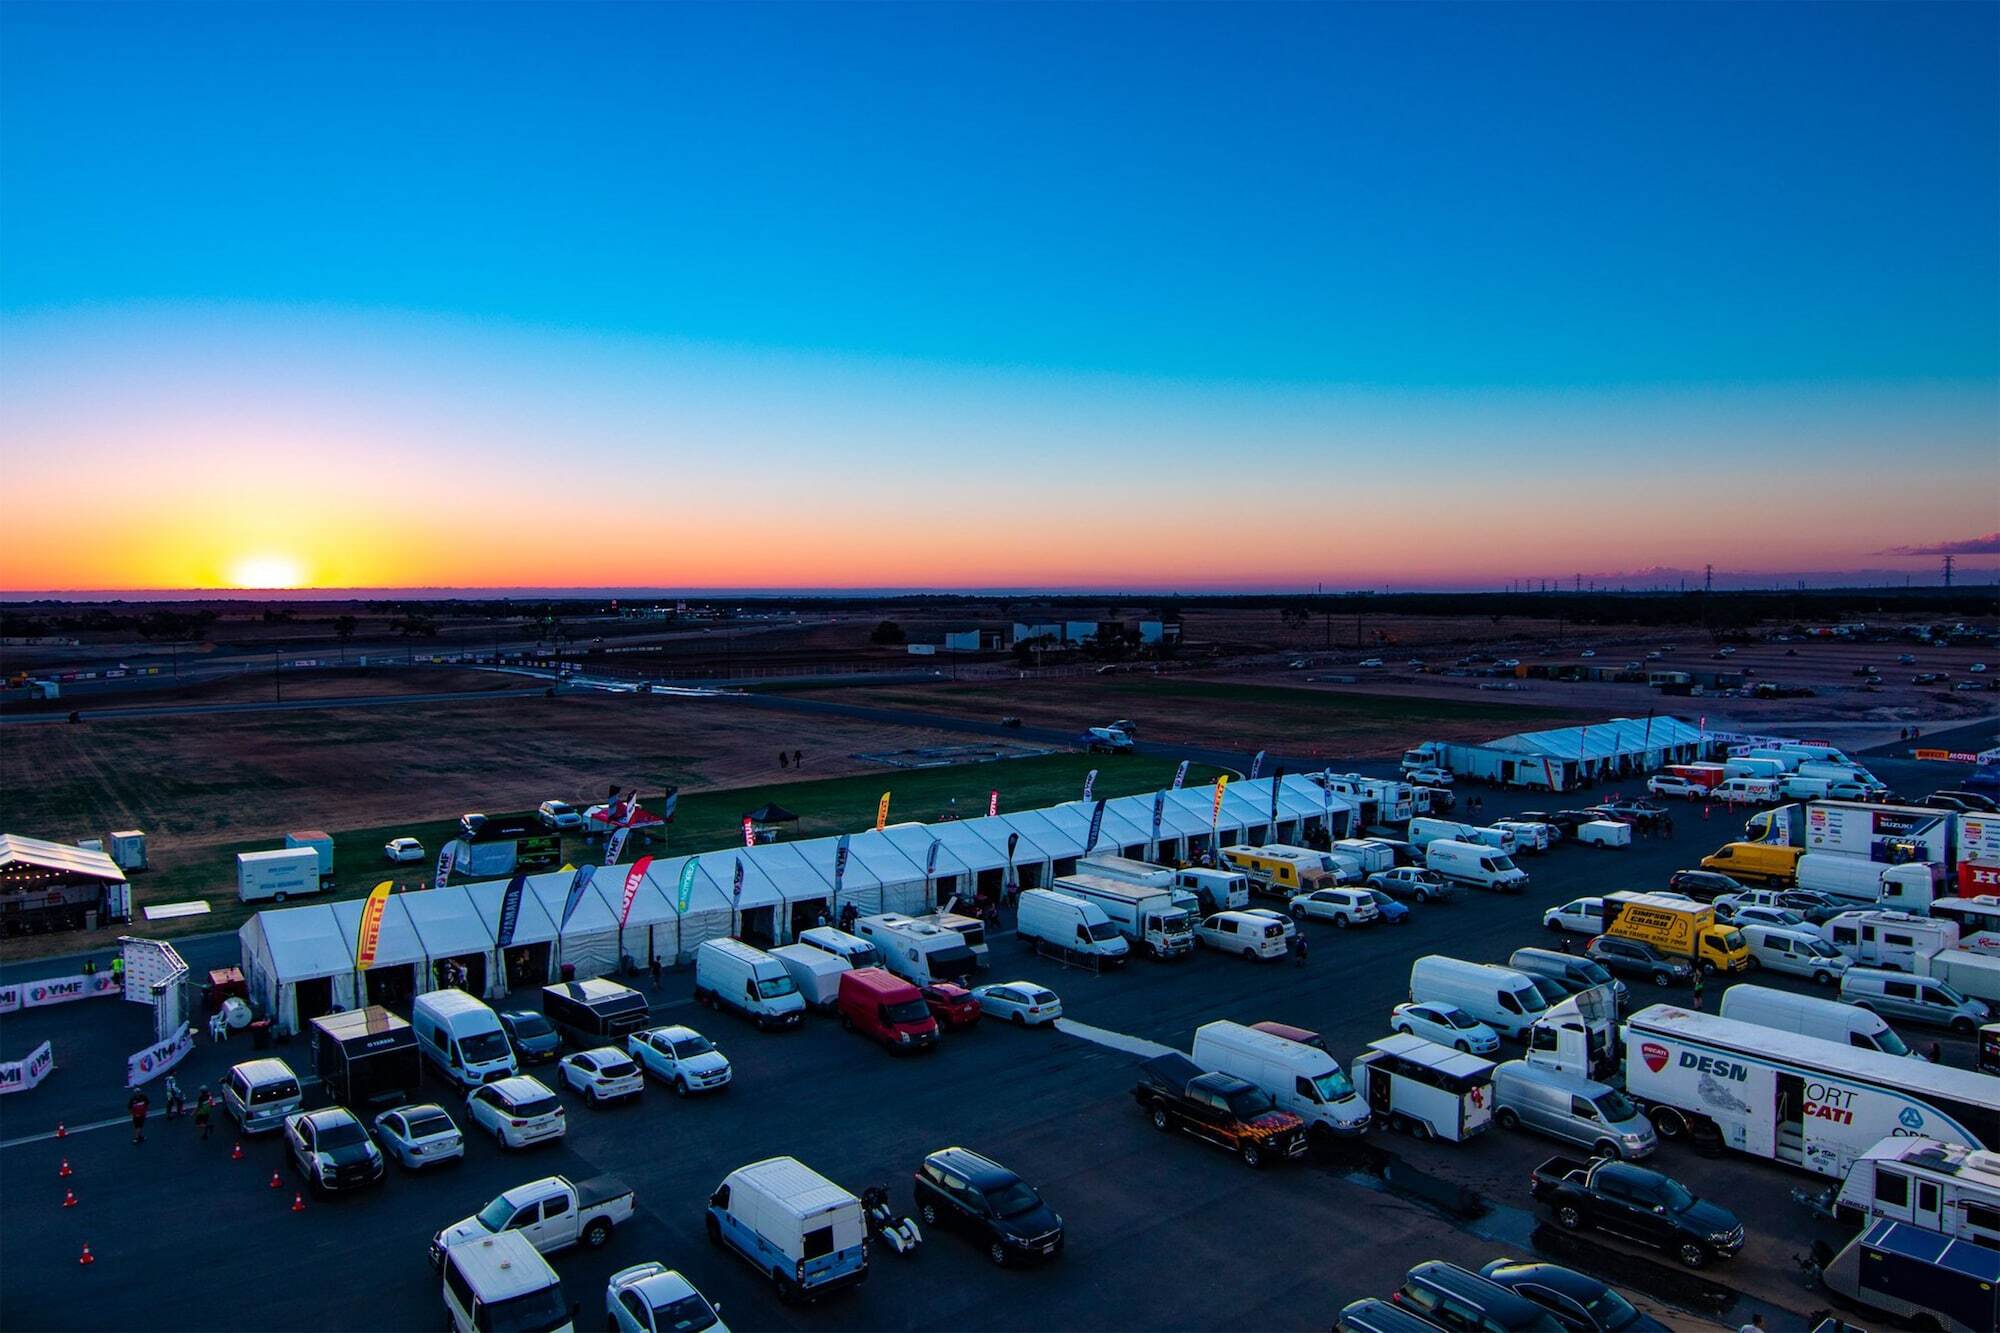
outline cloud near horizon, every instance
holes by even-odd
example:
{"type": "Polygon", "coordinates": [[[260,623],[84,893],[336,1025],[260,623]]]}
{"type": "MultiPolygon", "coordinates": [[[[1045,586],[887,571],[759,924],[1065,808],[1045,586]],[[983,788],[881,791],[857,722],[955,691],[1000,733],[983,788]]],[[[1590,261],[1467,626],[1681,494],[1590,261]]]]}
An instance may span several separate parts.
{"type": "Polygon", "coordinates": [[[1886,548],[1874,553],[1883,556],[1900,556],[1911,557],[1956,555],[1983,555],[2000,554],[2000,532],[1992,532],[1981,536],[1961,540],[1919,545],[1903,545],[1886,548]]]}

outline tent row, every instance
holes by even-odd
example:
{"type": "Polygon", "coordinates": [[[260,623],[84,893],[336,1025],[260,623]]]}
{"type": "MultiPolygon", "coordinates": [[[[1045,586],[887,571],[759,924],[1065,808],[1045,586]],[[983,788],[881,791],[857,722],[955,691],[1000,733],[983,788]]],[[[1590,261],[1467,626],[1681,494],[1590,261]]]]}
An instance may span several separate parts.
{"type": "MultiPolygon", "coordinates": [[[[498,944],[507,880],[494,880],[390,896],[370,968],[355,967],[361,900],[262,911],[239,930],[246,980],[264,1011],[289,1032],[328,1010],[376,1002],[406,1011],[414,995],[453,984],[490,998],[564,977],[601,976],[631,967],[686,962],[704,940],[730,936],[776,944],[852,905],[860,914],[928,912],[951,901],[999,896],[1007,886],[1035,889],[1073,871],[1089,842],[1094,803],[1074,801],[1047,808],[929,825],[906,823],[849,835],[843,864],[837,836],[654,859],[633,887],[631,908],[623,907],[631,864],[596,868],[565,921],[565,908],[577,872],[565,870],[527,876],[510,942],[498,944]]],[[[1094,851],[1169,863],[1197,859],[1214,846],[1303,841],[1331,821],[1334,838],[1352,833],[1354,807],[1307,777],[1231,782],[1217,810],[1213,786],[1107,800],[1094,851]]]]}

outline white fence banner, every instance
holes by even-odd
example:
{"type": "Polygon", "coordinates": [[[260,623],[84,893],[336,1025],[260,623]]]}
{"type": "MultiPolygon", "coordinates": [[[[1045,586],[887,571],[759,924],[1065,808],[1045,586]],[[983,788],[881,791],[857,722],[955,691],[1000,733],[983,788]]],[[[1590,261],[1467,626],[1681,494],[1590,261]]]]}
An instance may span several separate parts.
{"type": "Polygon", "coordinates": [[[38,1085],[53,1067],[52,1044],[46,1040],[24,1060],[0,1063],[0,1094],[29,1090],[38,1085]]]}
{"type": "Polygon", "coordinates": [[[121,987],[113,974],[109,970],[92,974],[50,978],[34,981],[0,985],[0,1012],[57,1004],[71,1001],[119,994],[121,987]]]}
{"type": "Polygon", "coordinates": [[[174,1035],[128,1057],[127,1087],[136,1087],[173,1068],[192,1050],[193,1036],[191,1027],[184,1023],[174,1035]]]}

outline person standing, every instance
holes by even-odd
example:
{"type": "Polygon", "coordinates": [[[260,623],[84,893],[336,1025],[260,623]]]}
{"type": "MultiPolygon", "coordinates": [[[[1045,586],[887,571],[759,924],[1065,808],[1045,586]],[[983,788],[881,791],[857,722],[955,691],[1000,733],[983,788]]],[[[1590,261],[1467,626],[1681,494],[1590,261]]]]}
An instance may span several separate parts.
{"type": "Polygon", "coordinates": [[[1304,967],[1308,960],[1308,943],[1304,931],[1300,930],[1293,935],[1292,949],[1294,962],[1296,967],[1304,967]]]}
{"type": "Polygon", "coordinates": [[[1693,977],[1691,1007],[1698,1012],[1703,1011],[1704,983],[1704,976],[1698,964],[1693,977]]]}
{"type": "Polygon", "coordinates": [[[802,768],[803,762],[803,750],[795,749],[792,754],[792,764],[795,769],[802,768]]]}
{"type": "Polygon", "coordinates": [[[209,1139],[212,1131],[213,1100],[209,1090],[204,1087],[199,1093],[193,1113],[194,1122],[203,1140],[209,1139]]]}
{"type": "Polygon", "coordinates": [[[661,988],[663,968],[659,957],[656,953],[650,958],[649,967],[653,992],[658,992],[661,988]]]}
{"type": "Polygon", "coordinates": [[[170,1119],[178,1118],[184,1111],[185,1107],[184,1096],[175,1078],[170,1073],[165,1080],[166,1117],[170,1119]]]}
{"type": "Polygon", "coordinates": [[[145,1140],[145,1123],[150,1106],[149,1099],[142,1089],[136,1089],[128,1102],[128,1108],[131,1118],[133,1130],[133,1144],[142,1144],[145,1140]]]}
{"type": "Polygon", "coordinates": [[[782,771],[789,767],[788,755],[785,751],[781,750],[778,753],[778,759],[782,771]]]}

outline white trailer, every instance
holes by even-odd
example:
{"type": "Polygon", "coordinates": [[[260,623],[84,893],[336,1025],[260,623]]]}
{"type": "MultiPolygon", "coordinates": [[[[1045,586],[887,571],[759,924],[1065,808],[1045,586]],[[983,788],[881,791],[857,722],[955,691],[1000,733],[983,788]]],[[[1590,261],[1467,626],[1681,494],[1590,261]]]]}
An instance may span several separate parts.
{"type": "Polygon", "coordinates": [[[1172,889],[1152,887],[1080,871],[1075,875],[1057,878],[1051,886],[1054,891],[1095,904],[1131,944],[1162,960],[1191,955],[1195,945],[1192,914],[1177,904],[1172,889]]]}
{"type": "Polygon", "coordinates": [[[320,854],[314,847],[296,847],[244,853],[236,856],[239,900],[245,903],[264,901],[282,903],[291,897],[311,895],[320,892],[322,887],[320,854]]]}
{"type": "Polygon", "coordinates": [[[1850,855],[1827,852],[1808,852],[1797,861],[1796,878],[1798,888],[1910,912],[1926,912],[1940,890],[1941,868],[1923,861],[1891,865],[1850,855]]]}
{"type": "Polygon", "coordinates": [[[1923,1137],[1889,1137],[1868,1149],[1850,1170],[1835,1202],[1836,1215],[1845,1225],[1857,1227],[1869,1218],[1910,1222],[1945,1236],[1962,1237],[2000,1248],[2000,1158],[1991,1153],[1923,1137]]]}
{"type": "Polygon", "coordinates": [[[1715,1135],[1726,1148],[1837,1178],[1844,1177],[1857,1159],[1886,1136],[1922,1135],[1975,1148],[2000,1145],[2000,1079],[1666,1005],[1655,1005],[1629,1017],[1624,1028],[1626,1089],[1644,1106],[1662,1138],[1671,1140],[1694,1134],[1715,1135]]]}
{"type": "Polygon", "coordinates": [[[2000,1013],[2000,957],[1953,948],[1931,954],[1925,961],[1924,973],[1958,991],[1961,995],[1985,1001],[1991,1009],[2000,1013]]]}
{"type": "Polygon", "coordinates": [[[846,959],[809,945],[796,943],[776,947],[768,951],[771,957],[778,960],[809,1005],[822,1009],[831,1009],[837,1000],[840,976],[851,969],[846,959]]]}
{"type": "Polygon", "coordinates": [[[1364,873],[1369,874],[1393,868],[1396,860],[1394,848],[1384,841],[1377,839],[1344,839],[1333,842],[1332,849],[1334,854],[1357,861],[1364,873]]]}
{"type": "Polygon", "coordinates": [[[1437,1138],[1458,1143],[1486,1130],[1492,1123],[1493,1097],[1491,1080],[1494,1063],[1412,1035],[1400,1033],[1375,1041],[1353,1063],[1353,1078],[1374,1121],[1410,1132],[1419,1138],[1437,1138]]]}

